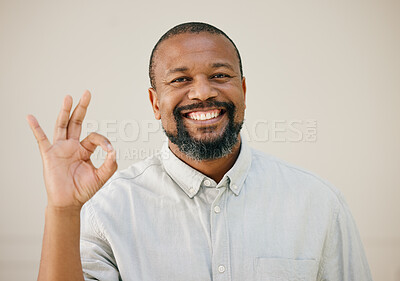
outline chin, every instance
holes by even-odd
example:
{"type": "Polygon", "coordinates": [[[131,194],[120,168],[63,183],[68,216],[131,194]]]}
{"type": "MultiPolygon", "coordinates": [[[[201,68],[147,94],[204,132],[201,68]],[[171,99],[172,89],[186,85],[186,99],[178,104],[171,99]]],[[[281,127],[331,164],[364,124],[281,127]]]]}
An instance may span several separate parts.
{"type": "Polygon", "coordinates": [[[223,132],[221,133],[211,132],[213,133],[203,133],[195,135],[189,134],[192,139],[196,141],[207,143],[212,142],[219,140],[223,137],[223,132]]]}

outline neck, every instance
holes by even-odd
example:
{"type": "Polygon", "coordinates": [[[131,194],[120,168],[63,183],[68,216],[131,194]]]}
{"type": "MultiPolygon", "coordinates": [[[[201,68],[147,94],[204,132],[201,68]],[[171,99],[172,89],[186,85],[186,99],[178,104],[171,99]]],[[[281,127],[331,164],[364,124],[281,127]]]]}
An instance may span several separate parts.
{"type": "Polygon", "coordinates": [[[217,159],[198,161],[192,159],[186,156],[186,154],[182,153],[176,145],[169,141],[169,147],[174,154],[180,159],[188,165],[207,176],[213,180],[218,183],[222,179],[226,172],[230,170],[236,161],[239,154],[241,142],[239,135],[238,140],[231,153],[221,158],[217,159]]]}

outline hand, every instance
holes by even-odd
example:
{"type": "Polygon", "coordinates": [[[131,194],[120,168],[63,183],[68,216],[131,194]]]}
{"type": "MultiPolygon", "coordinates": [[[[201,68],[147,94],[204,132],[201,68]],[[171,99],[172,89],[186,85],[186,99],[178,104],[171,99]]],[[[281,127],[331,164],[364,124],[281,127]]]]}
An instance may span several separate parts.
{"type": "Polygon", "coordinates": [[[113,174],[117,170],[116,153],[107,138],[96,133],[92,133],[79,143],[81,128],[90,100],[91,96],[89,91],[85,91],[70,118],[72,103],[72,97],[67,95],[64,99],[63,104],[56,123],[53,141],[53,144],[51,144],[35,117],[31,115],[27,115],[27,120],[33,132],[38,143],[43,163],[44,177],[48,199],[48,206],[59,208],[79,208],[97,192],[113,174]],[[90,159],[90,155],[94,152],[97,146],[99,146],[108,153],[105,161],[98,170],[93,164],[90,159]]]}

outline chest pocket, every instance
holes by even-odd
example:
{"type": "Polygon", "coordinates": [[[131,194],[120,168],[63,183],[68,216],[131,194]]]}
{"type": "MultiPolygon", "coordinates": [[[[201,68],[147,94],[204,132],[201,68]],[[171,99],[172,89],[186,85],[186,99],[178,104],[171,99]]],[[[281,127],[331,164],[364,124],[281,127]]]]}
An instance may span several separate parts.
{"type": "Polygon", "coordinates": [[[315,281],[317,274],[317,266],[315,260],[302,260],[288,259],[266,258],[255,258],[254,262],[256,277],[256,281],[315,281]]]}

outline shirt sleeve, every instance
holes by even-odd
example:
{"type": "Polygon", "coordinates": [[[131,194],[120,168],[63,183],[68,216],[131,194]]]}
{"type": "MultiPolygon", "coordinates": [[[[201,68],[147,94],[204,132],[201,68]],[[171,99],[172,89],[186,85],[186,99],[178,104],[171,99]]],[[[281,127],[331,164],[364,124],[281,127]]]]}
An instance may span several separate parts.
{"type": "Polygon", "coordinates": [[[95,213],[90,201],[88,201],[81,210],[81,227],[80,250],[81,259],[83,272],[85,280],[112,281],[119,281],[121,279],[115,260],[112,250],[105,236],[99,227],[95,213]]]}
{"type": "Polygon", "coordinates": [[[354,220],[347,205],[341,196],[339,195],[341,202],[340,206],[334,216],[326,241],[318,275],[318,281],[335,281],[339,280],[344,281],[372,281],[372,278],[361,240],[354,220]]]}

